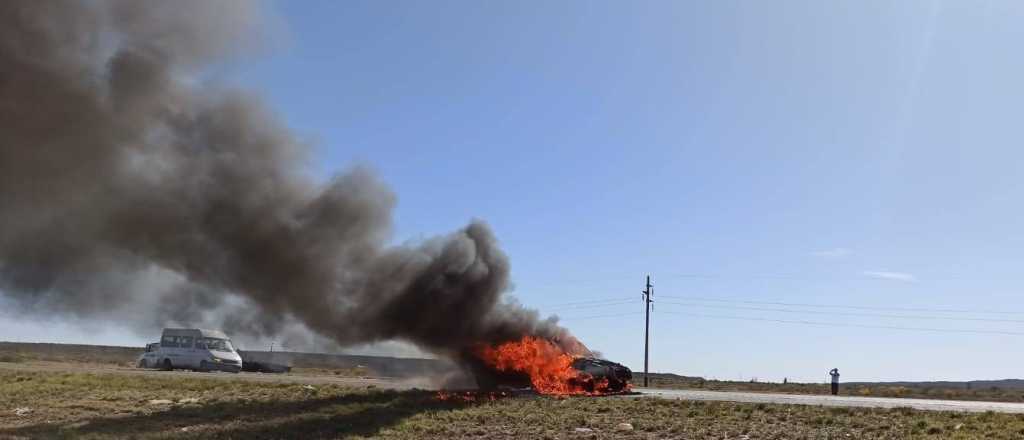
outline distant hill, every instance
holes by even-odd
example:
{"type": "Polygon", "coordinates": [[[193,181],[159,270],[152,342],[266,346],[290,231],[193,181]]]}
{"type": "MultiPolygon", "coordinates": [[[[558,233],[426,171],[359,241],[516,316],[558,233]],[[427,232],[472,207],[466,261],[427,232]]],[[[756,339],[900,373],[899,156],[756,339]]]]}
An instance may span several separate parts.
{"type": "Polygon", "coordinates": [[[0,342],[0,361],[13,362],[31,360],[66,362],[100,363],[119,364],[134,364],[137,357],[143,351],[142,347],[105,346],[95,345],[40,343],[0,342]]]}
{"type": "Polygon", "coordinates": [[[347,369],[362,367],[367,369],[378,376],[393,377],[411,377],[427,375],[440,375],[456,370],[456,366],[450,361],[439,359],[398,358],[392,357],[334,354],[291,352],[274,352],[239,350],[243,358],[277,363],[302,368],[347,369]]]}
{"type": "Polygon", "coordinates": [[[896,386],[926,388],[937,388],[950,389],[954,388],[971,389],[984,389],[995,388],[1007,390],[1024,390],[1024,379],[1003,379],[999,380],[950,381],[922,381],[918,382],[908,381],[886,382],[849,382],[843,384],[851,386],[896,386]]]}
{"type": "MultiPolygon", "coordinates": [[[[838,394],[849,396],[959,400],[1011,402],[1024,402],[1024,380],[1016,379],[999,380],[955,381],[907,381],[885,382],[842,382],[838,394]]],[[[651,373],[649,379],[649,386],[655,388],[708,390],[709,391],[732,391],[823,395],[831,393],[829,385],[823,382],[816,383],[708,380],[700,377],[661,373],[651,373]]],[[[634,386],[643,386],[643,373],[634,373],[634,386]]]]}
{"type": "MultiPolygon", "coordinates": [[[[361,367],[378,376],[393,377],[408,377],[445,374],[456,369],[455,365],[448,361],[437,359],[398,358],[394,357],[292,352],[275,352],[239,350],[243,357],[273,362],[301,368],[348,369],[361,367]]],[[[143,351],[143,347],[106,346],[94,345],[44,343],[0,342],[0,362],[42,361],[100,363],[134,366],[139,354],[143,351]]]]}
{"type": "MultiPolygon", "coordinates": [[[[842,382],[844,386],[851,387],[865,386],[870,387],[896,387],[919,388],[951,389],[980,390],[995,388],[1005,390],[1024,390],[1024,379],[1001,379],[999,380],[945,381],[901,381],[879,382],[842,382]]],[[[690,385],[700,387],[713,383],[718,384],[732,383],[737,384],[749,384],[749,381],[732,381],[710,380],[696,376],[688,376],[669,373],[651,373],[649,381],[655,384],[690,385]]],[[[634,373],[634,383],[642,383],[644,373],[634,373]]],[[[809,384],[803,384],[792,381],[788,384],[797,385],[821,385],[817,383],[809,384]]]]}

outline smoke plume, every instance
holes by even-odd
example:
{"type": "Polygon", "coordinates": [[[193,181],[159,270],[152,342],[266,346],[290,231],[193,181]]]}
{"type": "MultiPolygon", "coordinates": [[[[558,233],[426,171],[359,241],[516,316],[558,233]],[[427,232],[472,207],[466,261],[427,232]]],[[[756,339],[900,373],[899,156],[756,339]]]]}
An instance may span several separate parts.
{"type": "Polygon", "coordinates": [[[209,86],[198,80],[207,68],[232,59],[266,19],[255,1],[52,1],[0,2],[0,289],[19,310],[86,319],[118,319],[144,323],[151,335],[161,325],[213,324],[246,335],[279,336],[299,326],[343,345],[402,339],[439,354],[463,354],[470,345],[536,335],[574,344],[574,339],[551,319],[544,320],[503,296],[509,285],[509,263],[489,228],[478,220],[453,233],[414,245],[388,246],[395,195],[367,169],[355,168],[322,183],[307,177],[308,149],[251,94],[209,86]]]}

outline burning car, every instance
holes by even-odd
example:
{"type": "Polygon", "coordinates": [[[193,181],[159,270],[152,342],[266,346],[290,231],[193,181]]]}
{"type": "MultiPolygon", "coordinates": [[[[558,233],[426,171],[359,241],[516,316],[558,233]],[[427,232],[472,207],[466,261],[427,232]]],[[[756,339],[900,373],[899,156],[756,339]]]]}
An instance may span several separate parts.
{"type": "Polygon", "coordinates": [[[617,363],[588,356],[571,354],[554,342],[544,339],[527,336],[518,341],[512,341],[493,346],[480,347],[468,363],[480,389],[485,390],[512,390],[530,388],[541,394],[554,395],[597,395],[629,391],[632,375],[630,369],[617,363]]]}
{"type": "Polygon", "coordinates": [[[629,368],[621,364],[602,359],[581,357],[575,359],[572,363],[572,367],[582,373],[574,380],[577,386],[592,394],[602,388],[610,392],[620,392],[628,390],[633,375],[629,368]]]}

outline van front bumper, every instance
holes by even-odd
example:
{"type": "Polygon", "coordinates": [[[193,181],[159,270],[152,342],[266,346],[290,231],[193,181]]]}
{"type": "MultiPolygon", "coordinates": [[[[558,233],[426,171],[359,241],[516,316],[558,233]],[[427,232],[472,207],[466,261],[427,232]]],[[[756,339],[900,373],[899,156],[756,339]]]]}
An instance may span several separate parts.
{"type": "Polygon", "coordinates": [[[204,361],[203,365],[207,370],[216,371],[223,371],[227,372],[236,373],[240,372],[242,368],[241,363],[237,361],[225,360],[221,360],[220,362],[210,361],[204,361]]]}

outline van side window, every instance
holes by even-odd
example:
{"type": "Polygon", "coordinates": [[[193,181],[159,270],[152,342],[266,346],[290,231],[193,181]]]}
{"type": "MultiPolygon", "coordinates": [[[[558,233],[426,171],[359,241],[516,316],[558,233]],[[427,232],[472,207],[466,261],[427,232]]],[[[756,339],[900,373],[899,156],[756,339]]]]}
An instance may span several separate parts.
{"type": "Polygon", "coordinates": [[[191,336],[183,336],[178,338],[179,340],[180,347],[185,348],[192,348],[193,346],[193,337],[191,336]]]}
{"type": "Polygon", "coordinates": [[[177,338],[173,336],[163,336],[161,340],[161,346],[164,347],[178,347],[177,338]]]}
{"type": "Polygon", "coordinates": [[[195,344],[195,348],[200,349],[207,349],[207,347],[205,343],[205,338],[197,338],[195,344]]]}

